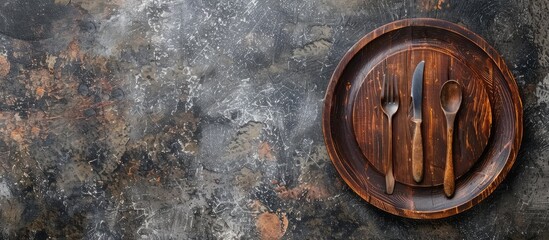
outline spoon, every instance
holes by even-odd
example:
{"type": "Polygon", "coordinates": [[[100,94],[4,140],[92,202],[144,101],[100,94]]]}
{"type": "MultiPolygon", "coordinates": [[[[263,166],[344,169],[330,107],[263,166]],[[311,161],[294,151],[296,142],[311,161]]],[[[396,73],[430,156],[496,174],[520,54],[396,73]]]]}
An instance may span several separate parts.
{"type": "Polygon", "coordinates": [[[455,117],[460,107],[462,100],[462,92],[460,84],[454,80],[449,80],[443,84],[440,95],[441,107],[444,112],[446,118],[447,128],[447,143],[446,160],[444,176],[444,191],[447,197],[450,197],[454,194],[455,188],[454,168],[452,156],[452,149],[453,137],[454,123],[455,117]]]}

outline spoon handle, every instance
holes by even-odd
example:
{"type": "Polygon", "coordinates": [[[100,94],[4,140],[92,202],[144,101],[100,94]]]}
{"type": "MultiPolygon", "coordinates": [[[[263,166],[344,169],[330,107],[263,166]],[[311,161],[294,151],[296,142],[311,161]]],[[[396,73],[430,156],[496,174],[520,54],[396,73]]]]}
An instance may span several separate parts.
{"type": "Polygon", "coordinates": [[[444,176],[444,191],[447,197],[452,197],[453,193],[454,195],[455,187],[454,168],[452,155],[453,133],[453,118],[452,121],[447,121],[447,141],[446,162],[444,176]]]}

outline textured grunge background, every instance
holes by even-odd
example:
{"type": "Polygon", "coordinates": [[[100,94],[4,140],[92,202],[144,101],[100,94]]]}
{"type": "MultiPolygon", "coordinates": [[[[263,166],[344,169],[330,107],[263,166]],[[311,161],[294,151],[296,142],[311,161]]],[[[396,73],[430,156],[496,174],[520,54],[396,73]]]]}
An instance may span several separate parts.
{"type": "Polygon", "coordinates": [[[489,1],[425,0],[125,0],[90,1],[86,0],[0,0],[0,239],[37,239],[56,238],[79,239],[239,239],[243,238],[284,239],[376,239],[549,238],[549,38],[549,1],[521,0],[489,1]],[[361,200],[341,181],[327,156],[320,127],[323,98],[329,78],[340,58],[363,35],[385,23],[409,17],[434,17],[458,23],[480,34],[501,53],[517,80],[524,103],[524,141],[515,166],[508,177],[493,194],[476,207],[458,216],[436,221],[416,221],[394,217],[378,210],[361,200]]]}

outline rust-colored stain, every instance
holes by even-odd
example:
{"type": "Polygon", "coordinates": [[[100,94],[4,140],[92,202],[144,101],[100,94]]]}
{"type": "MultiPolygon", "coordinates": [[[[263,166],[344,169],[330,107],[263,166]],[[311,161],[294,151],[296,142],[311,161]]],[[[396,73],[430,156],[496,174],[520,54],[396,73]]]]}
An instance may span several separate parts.
{"type": "Polygon", "coordinates": [[[304,198],[307,201],[322,200],[328,198],[330,195],[328,190],[325,186],[321,185],[316,185],[305,183],[291,189],[287,189],[287,188],[283,186],[276,189],[280,198],[285,199],[291,199],[296,200],[304,198]]]}
{"type": "Polygon", "coordinates": [[[33,136],[34,137],[38,137],[40,133],[40,131],[41,131],[39,127],[34,126],[32,127],[31,128],[31,132],[33,136]]]}
{"type": "Polygon", "coordinates": [[[75,61],[84,59],[83,58],[83,53],[81,53],[80,48],[80,47],[77,40],[72,40],[69,44],[67,48],[66,52],[62,53],[62,57],[70,61],[75,61]]]}
{"type": "Polygon", "coordinates": [[[259,159],[264,160],[276,160],[272,152],[270,145],[266,142],[263,142],[259,145],[258,150],[259,159]]]}
{"type": "Polygon", "coordinates": [[[43,87],[38,87],[35,92],[35,93],[38,98],[42,98],[44,96],[45,90],[43,87]]]}
{"type": "MultiPolygon", "coordinates": [[[[443,3],[445,3],[445,1],[443,0],[438,0],[437,9],[440,10],[443,8],[443,3]]],[[[447,2],[446,7],[449,7],[449,3],[448,4],[447,2]]]]}
{"type": "Polygon", "coordinates": [[[52,89],[53,85],[52,80],[53,80],[53,76],[48,70],[44,69],[39,69],[41,70],[34,70],[29,72],[28,77],[29,80],[26,85],[30,92],[34,93],[34,98],[36,99],[40,99],[52,89]]]}
{"type": "Polygon", "coordinates": [[[286,232],[289,223],[288,219],[284,213],[279,215],[275,213],[264,212],[258,216],[257,223],[256,221],[256,226],[262,240],[276,240],[282,238],[286,232]]]}
{"type": "Polygon", "coordinates": [[[449,2],[446,2],[446,0],[421,0],[418,5],[420,9],[420,10],[425,11],[442,10],[443,8],[447,8],[450,6],[449,2]]]}
{"type": "Polygon", "coordinates": [[[33,139],[43,139],[48,135],[47,123],[52,119],[42,112],[38,112],[30,114],[24,119],[17,113],[13,113],[0,113],[0,121],[5,125],[0,129],[0,133],[4,136],[0,138],[1,141],[12,141],[16,143],[21,147],[26,148],[33,139]]]}
{"type": "Polygon", "coordinates": [[[0,54],[0,77],[5,77],[9,73],[11,65],[9,61],[6,56],[1,56],[0,54]]]}
{"type": "Polygon", "coordinates": [[[11,130],[10,136],[13,140],[19,143],[23,142],[24,138],[24,129],[21,127],[17,127],[17,128],[12,131],[11,130]]]}

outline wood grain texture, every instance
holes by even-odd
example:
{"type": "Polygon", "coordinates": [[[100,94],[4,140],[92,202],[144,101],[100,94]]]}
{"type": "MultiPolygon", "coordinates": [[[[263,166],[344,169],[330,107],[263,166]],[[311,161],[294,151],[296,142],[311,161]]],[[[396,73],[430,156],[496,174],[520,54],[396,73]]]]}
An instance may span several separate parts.
{"type": "Polygon", "coordinates": [[[361,197],[375,206],[393,214],[413,218],[440,218],[450,216],[468,209],[488,196],[503,179],[513,164],[522,138],[522,105],[514,79],[497,52],[479,36],[457,25],[445,21],[430,19],[407,19],[388,24],[377,29],[364,37],[347,52],[336,69],[327,90],[323,120],[323,129],[328,152],[337,170],[348,185],[361,197]],[[393,195],[384,194],[383,157],[385,142],[386,123],[379,105],[379,92],[383,70],[379,63],[387,58],[388,72],[398,75],[402,109],[394,117],[394,173],[397,181],[393,195]],[[442,186],[444,173],[446,128],[443,113],[440,107],[440,88],[447,79],[456,79],[463,88],[463,99],[462,108],[456,120],[453,152],[456,181],[456,191],[452,199],[446,198],[442,186]],[[425,178],[418,184],[413,180],[411,164],[411,143],[414,126],[410,119],[410,87],[413,67],[421,60],[426,60],[424,83],[423,108],[424,163],[425,178]]]}
{"type": "MultiPolygon", "coordinates": [[[[491,110],[488,97],[481,80],[459,60],[452,60],[443,53],[433,50],[427,50],[417,45],[408,50],[399,52],[386,58],[389,65],[387,72],[398,75],[400,90],[401,106],[394,117],[393,136],[394,147],[393,152],[394,171],[395,179],[404,184],[416,186],[434,186],[443,184],[443,179],[446,154],[445,146],[440,144],[446,140],[445,120],[444,113],[440,106],[440,94],[441,86],[450,76],[459,80],[462,84],[466,93],[469,97],[464,100],[464,106],[457,124],[463,129],[457,135],[456,149],[454,159],[458,160],[458,166],[456,176],[461,176],[467,172],[481,155],[488,141],[491,121],[491,110]],[[411,119],[412,104],[410,94],[412,74],[415,67],[422,60],[426,61],[424,77],[422,135],[425,136],[424,144],[425,179],[417,184],[413,178],[412,158],[414,125],[411,119]]],[[[380,63],[372,69],[359,88],[356,98],[353,102],[352,124],[356,141],[364,156],[377,171],[383,172],[386,155],[387,138],[380,137],[388,134],[387,120],[381,115],[380,90],[381,80],[384,70],[380,63]]],[[[407,41],[403,40],[397,47],[406,49],[407,41]]],[[[359,76],[356,80],[361,81],[359,76]]]]}

